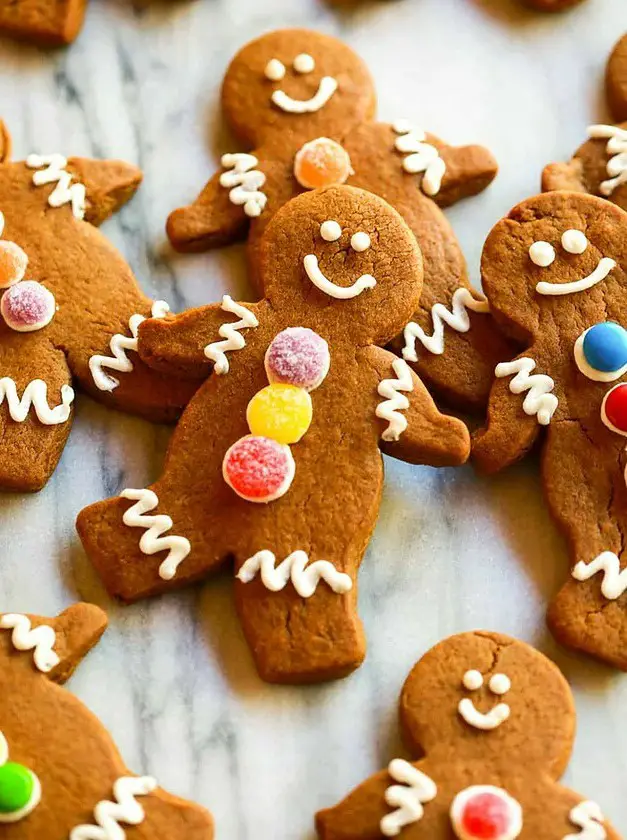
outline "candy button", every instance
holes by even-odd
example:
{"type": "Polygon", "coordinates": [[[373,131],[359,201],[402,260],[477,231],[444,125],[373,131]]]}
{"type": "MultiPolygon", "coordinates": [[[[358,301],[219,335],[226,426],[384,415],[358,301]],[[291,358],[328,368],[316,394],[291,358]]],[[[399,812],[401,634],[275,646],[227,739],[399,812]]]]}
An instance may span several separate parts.
{"type": "Polygon", "coordinates": [[[28,264],[28,258],[25,252],[15,243],[8,241],[0,241],[0,288],[6,288],[22,280],[25,274],[28,264]]]}
{"type": "Polygon", "coordinates": [[[267,438],[250,435],[240,439],[229,448],[223,460],[223,476],[228,485],[241,497],[249,502],[266,503],[277,499],[286,493],[292,482],[295,472],[295,464],[289,447],[267,438]]]}
{"type": "Polygon", "coordinates": [[[615,372],[627,364],[627,331],[621,326],[614,322],[603,322],[595,325],[586,331],[583,341],[583,352],[586,360],[591,367],[602,372],[615,372]]]}
{"type": "Polygon", "coordinates": [[[456,796],[452,804],[450,813],[453,829],[459,840],[515,840],[521,832],[523,825],[521,805],[501,788],[487,785],[480,785],[467,788],[456,796]]]}
{"type": "Polygon", "coordinates": [[[41,792],[39,782],[32,772],[22,765],[12,762],[7,762],[0,767],[0,822],[15,822],[24,817],[34,809],[39,801],[41,792]]]}
{"type": "Polygon", "coordinates": [[[274,383],[259,391],[248,404],[246,418],[252,434],[269,438],[283,444],[296,443],[307,431],[312,421],[312,402],[308,392],[302,388],[287,384],[274,383]]]}
{"type": "Polygon", "coordinates": [[[56,307],[54,295],[42,285],[35,281],[23,281],[9,288],[4,294],[0,303],[0,311],[6,323],[11,329],[21,332],[28,332],[38,330],[49,324],[56,312],[56,307]]]}
{"type": "Polygon", "coordinates": [[[343,184],[352,172],[350,157],[344,148],[338,143],[328,138],[322,137],[306,143],[296,154],[294,162],[294,174],[299,184],[306,189],[313,189],[336,184],[343,184]]]}
{"type": "Polygon", "coordinates": [[[612,388],[605,396],[602,404],[601,413],[602,420],[606,426],[615,432],[627,436],[627,383],[620,383],[612,388]]]}
{"type": "Polygon", "coordinates": [[[311,329],[300,327],[291,327],[280,332],[272,341],[265,355],[265,368],[269,381],[293,385],[311,391],[319,387],[327,375],[330,365],[330,356],[327,342],[311,329]]]}

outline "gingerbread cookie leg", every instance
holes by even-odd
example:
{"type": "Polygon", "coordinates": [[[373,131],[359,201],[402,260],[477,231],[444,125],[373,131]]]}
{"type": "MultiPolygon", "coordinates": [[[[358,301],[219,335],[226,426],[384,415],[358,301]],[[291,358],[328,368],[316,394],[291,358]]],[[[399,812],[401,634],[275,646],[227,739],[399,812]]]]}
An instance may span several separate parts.
{"type": "Polygon", "coordinates": [[[8,2],[0,3],[0,31],[17,38],[45,45],[58,46],[71,43],[77,36],[82,26],[88,0],[49,0],[45,2],[38,0],[20,0],[16,3],[8,2]]]}

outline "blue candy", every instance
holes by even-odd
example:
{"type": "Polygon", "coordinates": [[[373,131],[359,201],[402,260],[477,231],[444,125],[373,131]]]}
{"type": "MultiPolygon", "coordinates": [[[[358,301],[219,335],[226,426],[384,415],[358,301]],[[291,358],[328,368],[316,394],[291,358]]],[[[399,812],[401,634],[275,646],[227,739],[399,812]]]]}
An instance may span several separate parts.
{"type": "Polygon", "coordinates": [[[615,372],[627,364],[627,331],[617,323],[611,321],[597,324],[590,328],[583,339],[583,352],[586,360],[591,367],[600,372],[615,372]]]}

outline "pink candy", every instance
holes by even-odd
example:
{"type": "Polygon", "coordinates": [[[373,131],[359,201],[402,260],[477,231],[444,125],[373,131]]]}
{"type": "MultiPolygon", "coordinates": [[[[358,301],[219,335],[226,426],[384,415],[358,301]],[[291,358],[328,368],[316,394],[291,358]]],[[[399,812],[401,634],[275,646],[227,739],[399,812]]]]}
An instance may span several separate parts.
{"type": "Polygon", "coordinates": [[[295,465],[289,446],[261,436],[248,435],[235,442],[228,450],[223,461],[223,476],[228,485],[242,498],[251,502],[266,503],[277,499],[286,493],[292,482],[295,472],[295,465]]]}
{"type": "Polygon", "coordinates": [[[21,332],[28,332],[38,330],[49,324],[56,312],[56,305],[54,295],[40,283],[30,280],[20,282],[10,287],[4,294],[0,303],[0,311],[6,323],[11,329],[21,332]]]}
{"type": "Polygon", "coordinates": [[[272,341],[265,355],[265,366],[269,382],[293,385],[311,391],[318,387],[326,377],[330,364],[330,357],[327,341],[310,329],[302,327],[292,327],[281,331],[272,341]]]}

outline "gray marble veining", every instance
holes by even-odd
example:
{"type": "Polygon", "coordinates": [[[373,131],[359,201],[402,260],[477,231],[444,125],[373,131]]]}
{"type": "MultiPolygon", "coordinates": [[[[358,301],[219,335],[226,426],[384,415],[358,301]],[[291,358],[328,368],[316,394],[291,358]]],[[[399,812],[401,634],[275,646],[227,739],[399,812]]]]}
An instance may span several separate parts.
{"type": "MultiPolygon", "coordinates": [[[[482,626],[516,634],[554,656],[573,684],[580,718],[576,749],[565,781],[600,804],[619,830],[627,832],[627,733],[622,725],[627,697],[627,677],[558,649],[544,628],[544,607],[568,574],[566,554],[541,500],[537,466],[532,460],[492,480],[477,478],[470,468],[437,471],[389,461],[380,521],[361,571],[360,606],[370,644],[366,665],[346,682],[299,690],[266,686],[256,678],[231,602],[231,581],[228,573],[195,590],[125,608],[109,601],[83,554],[74,531],[74,515],[87,503],[156,477],[170,432],[106,410],[81,396],[73,434],[50,485],[37,496],[3,496],[0,505],[1,609],[53,613],[79,597],[107,607],[112,627],[74,677],[70,687],[104,720],[132,769],[155,774],[165,787],[206,804],[216,816],[218,838],[291,840],[310,837],[314,810],[337,801],[349,788],[402,751],[396,725],[396,699],[413,661],[442,636],[482,626]]],[[[536,191],[544,163],[566,158],[581,141],[587,124],[605,116],[600,79],[608,50],[627,25],[626,0],[590,0],[568,15],[544,17],[520,10],[513,0],[404,0],[375,3],[347,13],[317,0],[200,0],[172,3],[91,0],[84,31],[71,50],[50,52],[0,43],[0,114],[13,133],[15,154],[55,151],[129,159],[144,168],[145,182],[135,200],[103,228],[127,257],[147,290],[181,308],[213,300],[223,291],[244,297],[249,294],[241,248],[191,257],[174,256],[164,244],[163,224],[169,211],[192,198],[230,144],[218,114],[219,85],[228,60],[242,43],[263,31],[285,25],[307,25],[340,35],[362,54],[373,70],[383,118],[406,117],[455,142],[481,142],[493,149],[503,169],[487,193],[449,212],[476,278],[481,245],[492,224],[518,200],[536,191]]]]}

